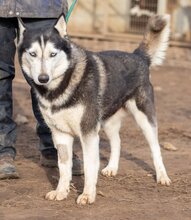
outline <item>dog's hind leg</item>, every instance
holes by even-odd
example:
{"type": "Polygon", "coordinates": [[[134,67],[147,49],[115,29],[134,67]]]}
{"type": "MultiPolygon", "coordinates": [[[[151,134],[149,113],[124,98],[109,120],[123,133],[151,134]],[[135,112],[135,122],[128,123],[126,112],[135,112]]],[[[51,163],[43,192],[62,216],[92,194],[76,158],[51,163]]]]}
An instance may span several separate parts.
{"type": "Polygon", "coordinates": [[[156,172],[157,182],[163,184],[161,185],[165,185],[169,186],[171,182],[166,172],[165,166],[164,166],[161,154],[158,138],[157,122],[156,121],[154,103],[153,105],[153,100],[149,97],[144,94],[141,98],[138,93],[138,95],[136,98],[136,102],[134,98],[126,102],[128,108],[133,115],[137,123],[140,127],[142,129],[143,133],[149,144],[152,154],[154,164],[156,172]]]}
{"type": "Polygon", "coordinates": [[[72,153],[73,137],[68,134],[62,133],[58,131],[53,131],[52,134],[54,145],[57,149],[58,155],[58,163],[59,173],[60,175],[58,184],[56,190],[50,191],[50,192],[46,194],[46,199],[51,200],[62,200],[66,198],[67,198],[70,188],[70,183],[72,176],[72,153]]]}
{"type": "Polygon", "coordinates": [[[96,193],[96,187],[98,175],[99,165],[99,138],[98,131],[94,131],[82,137],[81,138],[81,142],[83,151],[84,169],[85,180],[83,193],[79,196],[77,200],[77,204],[83,205],[92,203],[95,201],[96,193]]]}
{"type": "Polygon", "coordinates": [[[122,118],[124,115],[124,110],[120,109],[119,111],[112,116],[104,123],[103,128],[109,140],[111,148],[111,153],[108,165],[101,171],[102,175],[109,177],[114,176],[117,174],[119,164],[120,152],[121,146],[121,142],[120,138],[119,133],[121,126],[121,122],[122,118]]]}

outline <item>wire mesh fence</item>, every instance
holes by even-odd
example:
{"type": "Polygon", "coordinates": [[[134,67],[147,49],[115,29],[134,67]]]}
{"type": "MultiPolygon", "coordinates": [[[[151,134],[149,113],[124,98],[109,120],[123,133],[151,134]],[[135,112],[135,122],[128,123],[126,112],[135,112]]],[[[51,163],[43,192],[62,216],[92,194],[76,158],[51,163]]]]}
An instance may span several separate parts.
{"type": "Polygon", "coordinates": [[[129,20],[130,18],[130,23],[129,27],[128,32],[135,33],[139,33],[139,34],[144,32],[145,28],[146,25],[150,16],[157,13],[158,5],[158,0],[132,0],[131,2],[131,6],[129,20]]]}

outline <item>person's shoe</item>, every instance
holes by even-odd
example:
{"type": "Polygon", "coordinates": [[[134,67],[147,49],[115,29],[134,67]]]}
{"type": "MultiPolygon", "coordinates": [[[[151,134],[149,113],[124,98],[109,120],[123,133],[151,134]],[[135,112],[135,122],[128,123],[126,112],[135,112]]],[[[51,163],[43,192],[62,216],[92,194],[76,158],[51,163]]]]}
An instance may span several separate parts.
{"type": "Polygon", "coordinates": [[[80,161],[80,159],[74,152],[73,155],[73,164],[72,171],[72,175],[77,176],[83,175],[84,173],[83,167],[83,163],[81,159],[80,161]]]}
{"type": "MultiPolygon", "coordinates": [[[[40,159],[40,163],[41,165],[46,167],[53,168],[58,166],[57,161],[57,150],[53,148],[54,149],[49,149],[41,151],[40,159]]],[[[77,155],[73,153],[73,163],[72,174],[77,176],[79,175],[83,175],[83,164],[82,162],[77,155]]]]}
{"type": "Polygon", "coordinates": [[[14,161],[13,156],[7,153],[3,153],[5,154],[0,155],[0,179],[15,179],[19,178],[19,175],[14,164],[14,161]]]}
{"type": "Polygon", "coordinates": [[[43,166],[51,168],[57,167],[57,153],[56,149],[52,148],[53,149],[48,149],[41,151],[40,160],[40,164],[43,166]]]}

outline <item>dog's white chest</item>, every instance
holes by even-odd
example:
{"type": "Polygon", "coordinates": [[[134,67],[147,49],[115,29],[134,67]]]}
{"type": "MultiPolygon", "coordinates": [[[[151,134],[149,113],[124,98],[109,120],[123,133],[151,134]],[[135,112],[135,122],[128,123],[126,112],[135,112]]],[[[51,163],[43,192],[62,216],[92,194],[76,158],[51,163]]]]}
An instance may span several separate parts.
{"type": "Polygon", "coordinates": [[[53,113],[51,112],[50,108],[46,109],[47,110],[41,109],[41,111],[46,122],[50,129],[55,129],[55,128],[63,132],[70,133],[70,134],[80,136],[81,132],[80,124],[83,116],[84,110],[84,106],[80,104],[76,105],[76,106],[65,109],[61,109],[60,111],[53,113]]]}

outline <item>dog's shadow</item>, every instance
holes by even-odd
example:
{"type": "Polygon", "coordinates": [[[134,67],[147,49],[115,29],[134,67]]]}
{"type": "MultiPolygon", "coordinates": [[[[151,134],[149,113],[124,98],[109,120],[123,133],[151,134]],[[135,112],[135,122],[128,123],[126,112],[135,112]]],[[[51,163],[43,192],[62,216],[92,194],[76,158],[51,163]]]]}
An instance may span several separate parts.
{"type": "Polygon", "coordinates": [[[127,160],[134,162],[136,165],[149,173],[153,173],[154,174],[155,172],[153,168],[147,163],[139,158],[136,157],[131,154],[124,151],[122,151],[122,157],[126,159],[127,160]]]}
{"type": "MultiPolygon", "coordinates": [[[[130,161],[134,163],[140,168],[149,173],[152,174],[153,178],[156,179],[155,174],[155,170],[147,163],[143,160],[124,150],[121,150],[121,158],[126,159],[124,160],[130,161]]],[[[102,138],[101,141],[101,148],[105,149],[104,150],[104,152],[101,151],[100,152],[101,163],[105,166],[108,164],[109,158],[110,157],[106,157],[104,153],[105,151],[107,155],[110,155],[110,149],[108,140],[104,138],[102,138]]]]}

